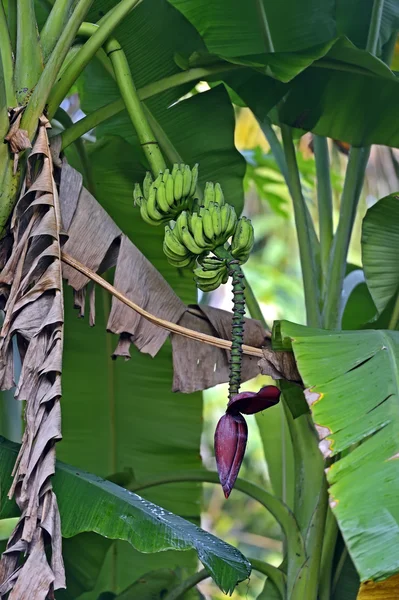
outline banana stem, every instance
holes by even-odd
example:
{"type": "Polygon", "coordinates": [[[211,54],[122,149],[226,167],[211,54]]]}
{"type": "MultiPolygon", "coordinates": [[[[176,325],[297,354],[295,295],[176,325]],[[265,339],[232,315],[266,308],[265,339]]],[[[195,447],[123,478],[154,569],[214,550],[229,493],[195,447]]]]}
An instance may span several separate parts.
{"type": "MultiPolygon", "coordinates": [[[[13,83],[14,71],[13,56],[10,36],[6,17],[3,5],[0,1],[0,59],[2,63],[2,67],[5,93],[6,107],[16,107],[16,100],[14,90],[14,81],[13,83]]],[[[2,99],[0,105],[2,104],[2,99]]]]}
{"type": "Polygon", "coordinates": [[[245,301],[243,274],[240,267],[239,262],[234,259],[229,262],[229,268],[232,279],[233,301],[232,334],[232,346],[230,356],[230,370],[229,393],[229,399],[239,393],[241,381],[241,373],[242,351],[244,327],[245,301]]]}
{"type": "Polygon", "coordinates": [[[76,81],[80,74],[97,52],[106,42],[116,27],[137,4],[140,0],[122,0],[119,4],[106,15],[99,26],[88,23],[83,23],[83,18],[79,24],[79,35],[85,37],[89,38],[76,56],[74,60],[64,72],[62,76],[52,90],[48,103],[49,109],[49,114],[53,115],[75,81],[76,81]]]}
{"type": "Polygon", "coordinates": [[[232,278],[233,303],[232,332],[232,344],[230,354],[229,399],[239,393],[241,381],[241,369],[245,306],[245,290],[244,277],[238,260],[233,257],[230,252],[221,246],[214,250],[214,254],[218,257],[227,260],[229,274],[232,278]]]}
{"type": "Polygon", "coordinates": [[[18,0],[17,5],[17,38],[15,68],[15,83],[17,99],[20,104],[25,104],[27,98],[38,81],[43,69],[42,57],[35,14],[34,4],[34,0],[18,0]]]}
{"type": "Polygon", "coordinates": [[[40,34],[44,62],[46,63],[48,58],[53,50],[61,34],[69,15],[73,5],[73,0],[56,0],[46,21],[40,34]]]}
{"type": "MultiPolygon", "coordinates": [[[[94,0],[79,0],[60,37],[44,69],[29,101],[21,122],[21,128],[28,130],[29,139],[32,139],[37,127],[38,120],[48,102],[50,92],[60,71],[61,67],[80,26],[84,19],[93,1],[94,0]]],[[[57,105],[52,115],[49,111],[48,115],[51,119],[59,105],[57,105]]]]}

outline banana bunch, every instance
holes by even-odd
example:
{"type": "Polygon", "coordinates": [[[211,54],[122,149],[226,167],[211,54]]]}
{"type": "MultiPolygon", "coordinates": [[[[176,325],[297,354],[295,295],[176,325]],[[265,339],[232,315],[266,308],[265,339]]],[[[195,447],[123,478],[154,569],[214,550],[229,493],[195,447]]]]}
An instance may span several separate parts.
{"type": "Polygon", "coordinates": [[[142,218],[148,223],[152,225],[159,225],[174,219],[180,213],[192,204],[196,189],[198,177],[198,163],[191,169],[188,165],[182,164],[175,164],[171,172],[167,169],[154,180],[152,178],[151,173],[147,172],[143,184],[143,190],[139,184],[135,184],[133,195],[135,204],[139,206],[142,218]]]}
{"type": "Polygon", "coordinates": [[[194,269],[194,278],[198,288],[205,292],[209,292],[214,290],[222,284],[227,283],[229,275],[226,261],[213,257],[207,256],[198,260],[200,266],[194,269]]]}
{"type": "Polygon", "coordinates": [[[231,243],[231,250],[233,257],[240,261],[241,264],[245,263],[248,259],[254,243],[254,230],[251,221],[245,217],[241,217],[238,221],[231,243]]]}
{"type": "Polygon", "coordinates": [[[219,183],[214,184],[211,182],[207,182],[205,186],[203,204],[204,208],[209,209],[211,203],[216,204],[221,208],[225,203],[224,195],[221,187],[219,183]]]}
{"type": "Polygon", "coordinates": [[[168,261],[175,267],[181,268],[191,266],[194,264],[196,257],[207,250],[199,247],[189,229],[188,224],[189,214],[184,210],[179,216],[173,227],[166,225],[165,230],[165,235],[163,243],[163,250],[168,261]]]}

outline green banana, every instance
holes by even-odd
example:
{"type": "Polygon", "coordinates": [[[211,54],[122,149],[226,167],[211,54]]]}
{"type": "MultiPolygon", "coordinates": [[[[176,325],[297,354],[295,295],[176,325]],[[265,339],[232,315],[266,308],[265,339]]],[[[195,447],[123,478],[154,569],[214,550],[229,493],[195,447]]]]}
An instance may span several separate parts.
{"type": "Polygon", "coordinates": [[[199,263],[203,269],[205,271],[217,269],[221,268],[222,266],[226,266],[226,261],[213,256],[206,256],[199,260],[199,263]]]}
{"type": "Polygon", "coordinates": [[[234,233],[236,228],[237,222],[237,216],[235,210],[231,205],[226,205],[229,206],[229,215],[228,222],[225,229],[225,233],[227,240],[234,233]]]}
{"type": "Polygon", "coordinates": [[[165,244],[171,252],[175,254],[179,257],[186,257],[188,254],[186,247],[178,240],[168,225],[165,228],[165,239],[164,237],[165,244]]]}
{"type": "Polygon", "coordinates": [[[176,174],[179,169],[179,166],[176,162],[173,166],[171,174],[172,178],[174,179],[176,174]]]}
{"type": "Polygon", "coordinates": [[[157,226],[162,222],[160,221],[154,220],[154,219],[150,217],[147,211],[147,203],[143,202],[140,207],[140,213],[144,221],[151,225],[157,226]]]}
{"type": "Polygon", "coordinates": [[[154,219],[153,220],[161,222],[164,216],[158,211],[156,202],[157,196],[157,190],[154,184],[150,187],[150,191],[146,205],[147,212],[150,218],[154,219]]]}
{"type": "Polygon", "coordinates": [[[195,241],[198,245],[204,249],[209,249],[210,247],[209,242],[205,238],[203,233],[203,229],[202,218],[196,213],[192,213],[190,217],[190,221],[189,223],[191,232],[193,236],[195,241]]]}
{"type": "Polygon", "coordinates": [[[205,292],[213,291],[223,283],[226,283],[228,279],[228,272],[226,267],[207,272],[200,269],[194,269],[194,278],[198,287],[205,292]]]}
{"type": "Polygon", "coordinates": [[[209,209],[212,219],[214,234],[217,239],[221,234],[222,232],[221,223],[221,218],[220,209],[218,205],[212,202],[209,208],[209,209]]]}
{"type": "Polygon", "coordinates": [[[171,176],[170,174],[165,183],[165,189],[167,204],[168,202],[169,207],[173,206],[175,201],[174,194],[174,180],[172,174],[171,176]]]}
{"type": "Polygon", "coordinates": [[[192,197],[194,196],[196,192],[196,188],[198,180],[198,168],[199,166],[197,162],[192,169],[191,172],[191,185],[190,190],[188,195],[192,197]]]}
{"type": "Polygon", "coordinates": [[[203,204],[205,208],[209,208],[211,202],[214,202],[215,198],[215,194],[214,185],[212,182],[207,182],[205,186],[203,204]]]}
{"type": "Polygon", "coordinates": [[[169,169],[165,169],[163,173],[162,180],[166,185],[166,182],[170,176],[170,172],[169,169]]]}
{"type": "Polygon", "coordinates": [[[144,179],[143,184],[143,188],[144,198],[147,199],[148,199],[151,186],[153,182],[153,180],[152,176],[150,172],[147,172],[144,179]]]}
{"type": "Polygon", "coordinates": [[[140,207],[142,203],[143,199],[143,195],[140,184],[136,183],[134,187],[133,195],[134,201],[134,205],[140,207]]]}
{"type": "Polygon", "coordinates": [[[211,214],[209,210],[205,208],[202,215],[203,231],[208,240],[212,241],[214,238],[213,222],[211,214]]]}
{"type": "Polygon", "coordinates": [[[245,217],[241,217],[238,222],[236,230],[233,237],[231,247],[233,256],[242,262],[246,262],[252,249],[254,241],[254,233],[251,221],[245,217]]]}
{"type": "Polygon", "coordinates": [[[175,226],[173,231],[174,233],[181,243],[183,243],[183,227],[188,228],[188,222],[187,213],[186,211],[182,211],[178,217],[177,217],[175,226]]]}
{"type": "Polygon", "coordinates": [[[187,226],[183,226],[185,227],[182,227],[182,242],[186,247],[192,254],[201,254],[204,252],[204,248],[201,248],[195,241],[187,226]]]}
{"type": "Polygon", "coordinates": [[[157,204],[159,208],[163,213],[168,214],[170,210],[170,208],[166,198],[166,193],[165,184],[162,180],[158,185],[157,187],[156,198],[157,204]]]}
{"type": "Polygon", "coordinates": [[[184,197],[188,197],[190,193],[192,178],[192,173],[190,168],[188,165],[184,165],[183,176],[183,195],[184,197]]]}
{"type": "Polygon", "coordinates": [[[216,183],[214,188],[215,194],[215,200],[214,200],[221,208],[225,203],[225,201],[223,192],[221,187],[219,183],[216,183]]]}
{"type": "Polygon", "coordinates": [[[180,201],[183,196],[183,174],[180,169],[179,171],[178,169],[174,178],[174,195],[175,201],[180,201]]]}

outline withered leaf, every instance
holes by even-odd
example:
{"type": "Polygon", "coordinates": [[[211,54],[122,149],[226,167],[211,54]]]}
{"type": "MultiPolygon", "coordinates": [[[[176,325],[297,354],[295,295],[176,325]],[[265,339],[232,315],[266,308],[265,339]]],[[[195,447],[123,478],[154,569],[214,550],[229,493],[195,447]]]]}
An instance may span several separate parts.
{"type": "MultiPolygon", "coordinates": [[[[116,288],[141,307],[162,319],[177,322],[185,311],[185,306],[157,270],[122,232],[96,200],[82,185],[82,177],[63,160],[59,194],[63,225],[69,236],[62,249],[91,270],[101,273],[116,265],[114,284],[116,288]]],[[[113,356],[122,356],[129,358],[129,346],[133,342],[140,351],[155,356],[169,335],[168,331],[151,323],[113,297],[107,328],[121,337],[113,356]]],[[[63,275],[75,290],[75,304],[83,317],[86,295],[84,290],[88,283],[88,278],[71,267],[63,264],[63,275]]],[[[90,296],[90,322],[94,325],[94,291],[90,296]]]]}
{"type": "Polygon", "coordinates": [[[13,337],[16,337],[21,359],[21,371],[15,396],[17,400],[26,401],[25,417],[26,425],[21,446],[13,472],[13,483],[8,496],[14,496],[21,512],[21,519],[9,540],[0,562],[0,596],[10,591],[9,598],[14,600],[24,598],[45,599],[52,590],[65,587],[65,577],[61,551],[61,529],[56,499],[51,486],[51,480],[55,467],[55,444],[61,437],[61,424],[60,405],[63,332],[63,300],[60,237],[61,224],[57,190],[53,176],[53,168],[47,135],[48,121],[41,117],[36,141],[28,160],[27,175],[11,221],[12,249],[1,275],[1,291],[4,295],[5,315],[0,338],[0,385],[3,390],[13,386],[13,337]],[[47,540],[51,541],[50,566],[45,548],[47,540]]]}
{"type": "Polygon", "coordinates": [[[264,357],[259,362],[259,368],[261,373],[271,377],[276,380],[281,379],[298,383],[301,382],[301,378],[299,374],[293,353],[285,351],[272,351],[270,341],[268,341],[262,349],[264,357]]]}
{"type": "MultiPolygon", "coordinates": [[[[174,375],[173,384],[173,391],[188,393],[205,389],[229,381],[229,352],[173,333],[172,338],[174,375]]],[[[196,306],[188,309],[178,323],[191,329],[226,339],[231,340],[231,331],[232,313],[220,309],[207,306],[196,306]]],[[[245,319],[244,334],[244,343],[256,347],[262,347],[270,336],[270,332],[264,330],[260,322],[252,319],[245,319]]],[[[259,373],[258,359],[251,356],[243,355],[242,366],[242,382],[256,377],[259,373]]]]}

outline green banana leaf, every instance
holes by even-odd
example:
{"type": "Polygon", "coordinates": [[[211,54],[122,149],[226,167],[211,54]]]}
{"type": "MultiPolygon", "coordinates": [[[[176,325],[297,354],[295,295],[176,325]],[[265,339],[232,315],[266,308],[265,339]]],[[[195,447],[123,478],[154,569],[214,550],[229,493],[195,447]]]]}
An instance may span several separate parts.
{"type": "Polygon", "coordinates": [[[396,193],[380,200],[368,210],[362,224],[362,258],[367,285],[379,313],[383,311],[390,299],[397,295],[399,288],[399,197],[396,193]]]}
{"type": "Polygon", "coordinates": [[[399,572],[399,505],[397,501],[399,490],[399,462],[398,413],[399,391],[398,383],[399,349],[399,333],[394,331],[354,331],[335,332],[311,329],[284,321],[276,323],[274,334],[276,348],[293,349],[300,373],[308,390],[307,397],[321,439],[320,448],[326,458],[335,457],[335,461],[327,470],[327,479],[329,484],[330,504],[361,580],[381,580],[399,572]]]}
{"type": "MultiPolygon", "coordinates": [[[[265,39],[265,21],[267,21],[274,52],[295,52],[304,50],[313,45],[326,43],[339,35],[347,35],[357,46],[365,48],[373,4],[373,0],[313,0],[276,2],[265,0],[245,4],[239,0],[169,0],[196,28],[203,38],[209,52],[227,57],[245,56],[262,53],[269,44],[265,39]]],[[[395,0],[384,1],[378,47],[378,55],[394,31],[399,28],[399,6],[395,0]]]]}
{"type": "MultiPolygon", "coordinates": [[[[201,560],[224,593],[231,593],[238,582],[247,578],[251,572],[250,564],[239,551],[192,524],[135,494],[110,482],[66,464],[58,462],[53,483],[58,502],[62,523],[62,533],[64,537],[71,537],[87,531],[94,531],[108,538],[126,540],[141,552],[153,553],[171,549],[182,551],[194,548],[201,560]]],[[[16,509],[14,503],[6,500],[6,494],[11,484],[11,472],[19,449],[18,445],[1,438],[0,443],[2,506],[2,515],[14,514],[16,509]]]]}
{"type": "MultiPolygon", "coordinates": [[[[189,19],[202,35],[209,51],[217,60],[224,59],[237,64],[251,66],[264,74],[242,71],[224,75],[223,79],[253,111],[261,122],[284,95],[285,101],[279,115],[279,120],[293,127],[345,141],[355,146],[377,143],[399,147],[399,129],[393,125],[399,96],[398,80],[381,61],[363,50],[368,31],[372,2],[363,3],[361,10],[352,18],[358,7],[358,0],[347,3],[318,2],[318,8],[314,11],[313,0],[303,3],[288,2],[277,7],[268,2],[263,2],[275,50],[272,54],[262,35],[262,21],[254,4],[248,9],[238,2],[229,3],[228,11],[224,1],[209,2],[170,0],[189,19]],[[272,78],[291,83],[284,85],[272,78]]],[[[388,45],[388,40],[398,27],[399,11],[398,4],[393,1],[384,3],[384,20],[381,28],[379,50],[388,45]]],[[[205,60],[200,51],[193,55],[192,60],[205,60]]]]}
{"type": "MultiPolygon", "coordinates": [[[[234,113],[228,94],[220,87],[207,93],[176,103],[183,96],[193,88],[194,82],[164,92],[144,102],[162,132],[166,136],[174,158],[168,156],[168,162],[179,162],[177,155],[185,162],[191,165],[198,162],[200,166],[199,180],[202,185],[208,180],[217,181],[222,185],[226,198],[240,213],[243,205],[243,178],[245,174],[245,161],[235,149],[233,135],[235,122],[234,113]]],[[[197,50],[205,51],[205,46],[193,26],[172,6],[165,0],[146,0],[126,18],[114,33],[125,51],[137,88],[182,71],[175,62],[175,53],[188,55],[197,50]]],[[[93,63],[86,70],[80,81],[79,93],[83,110],[88,114],[94,110],[120,97],[116,84],[108,72],[101,65],[93,63]]],[[[97,128],[97,135],[119,135],[128,141],[139,152],[140,146],[128,116],[124,113],[116,116],[97,128]]],[[[95,20],[115,4],[109,0],[99,0],[89,17],[95,20]]],[[[140,150],[140,159],[145,165],[145,160],[140,150]]]]}

